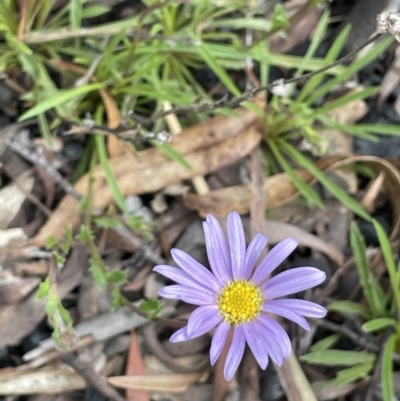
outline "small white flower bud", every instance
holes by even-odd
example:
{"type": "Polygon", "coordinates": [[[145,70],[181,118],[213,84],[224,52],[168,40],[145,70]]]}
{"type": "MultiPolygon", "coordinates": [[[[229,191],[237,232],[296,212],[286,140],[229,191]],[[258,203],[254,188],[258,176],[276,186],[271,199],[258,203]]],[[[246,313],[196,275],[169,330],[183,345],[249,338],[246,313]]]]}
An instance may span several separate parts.
{"type": "Polygon", "coordinates": [[[400,43],[400,14],[392,12],[383,12],[377,16],[378,32],[383,33],[389,33],[400,43]]]}

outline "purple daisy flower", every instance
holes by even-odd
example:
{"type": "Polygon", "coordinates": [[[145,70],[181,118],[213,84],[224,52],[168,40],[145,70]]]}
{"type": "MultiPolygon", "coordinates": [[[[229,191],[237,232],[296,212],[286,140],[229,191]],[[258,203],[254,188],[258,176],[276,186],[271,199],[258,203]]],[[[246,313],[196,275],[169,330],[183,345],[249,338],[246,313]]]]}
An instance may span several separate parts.
{"type": "Polygon", "coordinates": [[[183,341],[200,336],[215,328],[210,351],[211,364],[214,365],[222,351],[229,331],[233,330],[232,342],[228,352],[224,369],[224,376],[227,381],[232,379],[242,359],[246,343],[248,344],[262,370],[267,367],[269,357],[279,366],[283,363],[283,359],[289,357],[292,351],[290,339],[284,329],[267,314],[272,313],[293,321],[306,330],[311,328],[304,317],[320,318],[326,315],[326,309],[316,303],[297,299],[277,299],[313,287],[323,282],[326,277],[325,273],[313,267],[301,267],[285,271],[268,280],[269,276],[299,244],[293,237],[285,239],[272,248],[255,268],[256,263],[267,243],[268,239],[262,234],[257,234],[246,249],[244,230],[240,217],[235,211],[228,215],[227,224],[228,242],[221,227],[214,215],[208,215],[203,225],[204,229],[207,253],[212,272],[181,250],[172,249],[172,256],[181,269],[165,265],[156,266],[153,270],[179,283],[159,289],[159,295],[166,298],[177,299],[199,306],[189,317],[187,325],[173,334],[169,341],[176,342],[183,341]]]}

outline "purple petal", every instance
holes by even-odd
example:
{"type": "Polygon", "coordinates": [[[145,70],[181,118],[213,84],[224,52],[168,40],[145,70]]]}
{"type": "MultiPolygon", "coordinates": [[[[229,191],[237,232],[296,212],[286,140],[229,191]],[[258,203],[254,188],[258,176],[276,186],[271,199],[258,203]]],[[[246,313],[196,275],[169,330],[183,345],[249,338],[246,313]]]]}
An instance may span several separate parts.
{"type": "Polygon", "coordinates": [[[220,314],[216,305],[207,305],[199,307],[192,312],[188,320],[187,331],[188,338],[193,338],[198,337],[204,334],[216,326],[221,322],[222,318],[221,314],[220,314]]]}
{"type": "Polygon", "coordinates": [[[245,266],[243,277],[245,280],[249,279],[256,263],[261,254],[265,247],[268,241],[268,238],[262,234],[256,234],[251,241],[246,251],[245,266]]]}
{"type": "MultiPolygon", "coordinates": [[[[232,280],[232,274],[230,264],[226,259],[226,251],[228,246],[227,244],[221,228],[218,223],[215,224],[216,228],[218,225],[219,231],[207,221],[203,223],[203,227],[205,238],[207,254],[211,269],[216,277],[223,286],[229,281],[232,280]]],[[[216,217],[209,215],[208,220],[212,221],[216,217]]]]}
{"type": "Polygon", "coordinates": [[[218,291],[220,288],[218,281],[212,273],[205,267],[185,252],[178,249],[172,249],[171,252],[172,256],[177,264],[189,275],[196,281],[206,287],[214,291],[218,291]]]}
{"type": "Polygon", "coordinates": [[[236,212],[232,212],[228,214],[227,223],[227,229],[230,252],[231,257],[232,273],[234,279],[244,278],[245,273],[246,245],[245,236],[242,222],[238,213],[236,212]]]}
{"type": "Polygon", "coordinates": [[[268,355],[267,348],[264,341],[261,333],[260,326],[257,322],[252,322],[243,325],[243,331],[247,342],[252,352],[258,363],[263,370],[267,368],[268,362],[268,355]]]}
{"type": "Polygon", "coordinates": [[[242,326],[235,326],[234,329],[232,341],[231,345],[228,352],[224,368],[224,376],[227,381],[231,381],[242,359],[246,343],[244,334],[242,326]]]}
{"type": "Polygon", "coordinates": [[[153,268],[153,271],[157,272],[179,284],[187,286],[192,287],[205,291],[210,292],[210,288],[207,287],[201,283],[197,282],[194,278],[185,272],[181,269],[172,266],[164,265],[158,265],[153,268]]]}
{"type": "MultiPolygon", "coordinates": [[[[261,314],[258,318],[261,323],[265,326],[266,330],[270,332],[270,340],[274,341],[276,345],[280,347],[282,354],[284,358],[288,358],[292,352],[292,348],[290,340],[285,330],[273,319],[268,316],[261,314]]],[[[274,356],[271,352],[271,356],[274,360],[274,356]]],[[[279,364],[276,360],[275,363],[279,364]]],[[[269,347],[273,349],[273,346],[269,347]]]]}
{"type": "Polygon", "coordinates": [[[229,247],[225,235],[217,218],[211,214],[208,214],[206,218],[206,223],[211,230],[215,238],[215,241],[219,250],[220,256],[223,258],[224,264],[229,272],[231,271],[231,264],[229,247]]]}
{"type": "Polygon", "coordinates": [[[323,282],[327,275],[322,271],[316,268],[310,267],[301,267],[285,271],[272,278],[265,283],[262,288],[264,297],[268,300],[281,297],[299,292],[313,287],[323,282]]]}
{"type": "Polygon", "coordinates": [[[172,285],[165,287],[161,288],[158,292],[159,295],[165,298],[174,299],[178,299],[194,305],[209,305],[215,303],[215,296],[209,292],[202,291],[196,288],[180,285],[172,285]]]}
{"type": "Polygon", "coordinates": [[[292,311],[293,312],[303,316],[315,318],[320,318],[324,317],[327,313],[327,309],[315,303],[306,300],[294,299],[280,299],[278,300],[268,301],[268,304],[272,304],[292,311]]]}
{"type": "Polygon", "coordinates": [[[278,243],[274,248],[272,248],[261,262],[257,268],[252,278],[253,282],[257,285],[261,285],[263,282],[293,251],[297,247],[298,243],[294,238],[288,238],[278,243]]]}
{"type": "Polygon", "coordinates": [[[229,330],[231,326],[224,322],[221,322],[217,327],[214,333],[211,344],[210,353],[210,361],[212,366],[213,366],[219,357],[224,347],[227,337],[229,330]]]}
{"type": "Polygon", "coordinates": [[[187,326],[184,326],[184,327],[178,330],[170,337],[170,341],[173,342],[179,342],[188,340],[187,333],[187,326]]]}
{"type": "Polygon", "coordinates": [[[259,325],[258,336],[263,342],[264,347],[267,353],[271,358],[277,365],[281,366],[284,358],[281,344],[277,343],[278,339],[273,336],[271,331],[266,328],[260,321],[257,321],[258,327],[259,325]]]}
{"type": "Polygon", "coordinates": [[[278,302],[280,301],[275,301],[267,301],[263,306],[263,311],[279,315],[296,323],[305,330],[309,331],[310,329],[309,323],[300,315],[296,313],[289,308],[283,307],[278,304],[274,304],[274,302],[278,302]]]}

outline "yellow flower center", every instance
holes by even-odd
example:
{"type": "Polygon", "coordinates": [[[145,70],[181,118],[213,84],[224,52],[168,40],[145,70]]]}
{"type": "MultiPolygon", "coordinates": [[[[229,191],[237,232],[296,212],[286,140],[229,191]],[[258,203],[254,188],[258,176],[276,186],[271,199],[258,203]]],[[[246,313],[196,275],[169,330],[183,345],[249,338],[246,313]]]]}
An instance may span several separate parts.
{"type": "Polygon", "coordinates": [[[231,282],[225,286],[217,297],[217,305],[221,314],[226,322],[232,325],[237,325],[254,320],[260,313],[263,301],[262,294],[259,288],[251,282],[240,279],[231,282]]]}

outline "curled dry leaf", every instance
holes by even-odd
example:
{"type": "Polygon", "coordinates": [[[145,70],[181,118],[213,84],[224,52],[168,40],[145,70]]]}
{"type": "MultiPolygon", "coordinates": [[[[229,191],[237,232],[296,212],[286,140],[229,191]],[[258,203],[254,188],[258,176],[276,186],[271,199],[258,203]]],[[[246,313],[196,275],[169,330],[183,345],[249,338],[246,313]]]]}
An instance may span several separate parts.
{"type": "Polygon", "coordinates": [[[10,304],[14,304],[20,301],[24,298],[36,288],[40,281],[39,278],[32,277],[22,278],[8,274],[4,274],[0,279],[0,306],[10,304]]]}
{"type": "MultiPolygon", "coordinates": [[[[385,159],[373,156],[337,155],[339,156],[331,156],[320,159],[316,164],[323,171],[337,169],[346,165],[357,162],[361,162],[370,167],[378,173],[382,172],[386,173],[383,185],[389,196],[393,209],[393,224],[391,238],[395,237],[399,231],[400,227],[400,204],[397,199],[400,199],[400,173],[394,165],[385,159]]],[[[187,207],[193,210],[197,210],[203,217],[210,213],[222,217],[226,216],[230,211],[235,210],[243,214],[248,213],[250,209],[251,199],[251,190],[250,185],[239,185],[211,191],[208,195],[199,195],[192,193],[188,193],[184,200],[187,207]]],[[[280,173],[267,178],[264,185],[264,191],[266,196],[267,202],[265,206],[266,209],[281,205],[289,202],[300,194],[286,173],[280,173]]],[[[315,182],[315,178],[307,170],[300,170],[296,172],[306,183],[310,185],[315,182]]]]}
{"type": "MultiPolygon", "coordinates": [[[[121,121],[121,117],[118,106],[112,96],[102,87],[99,91],[103,101],[107,115],[107,127],[111,129],[117,128],[121,121]]],[[[115,135],[109,135],[107,139],[107,145],[110,158],[124,154],[123,153],[123,144],[121,140],[115,135]]]]}
{"type": "Polygon", "coordinates": [[[172,374],[136,375],[138,376],[117,376],[108,378],[108,382],[113,386],[119,388],[126,389],[145,390],[153,392],[160,392],[181,393],[186,391],[190,385],[201,380],[207,373],[202,372],[198,373],[172,374]]]}
{"type": "Polygon", "coordinates": [[[291,224],[277,221],[266,220],[264,226],[263,232],[268,238],[270,243],[275,244],[289,237],[295,238],[299,243],[301,245],[315,249],[324,253],[332,259],[336,264],[341,265],[344,261],[344,255],[337,249],[335,245],[328,243],[317,236],[309,233],[301,228],[291,224]]]}
{"type": "MultiPolygon", "coordinates": [[[[245,156],[259,143],[261,136],[255,125],[257,117],[254,112],[239,108],[239,117],[230,117],[220,116],[182,131],[180,135],[174,137],[170,145],[173,149],[182,155],[193,168],[193,170],[188,169],[177,162],[170,159],[155,148],[138,153],[137,157],[127,154],[111,159],[110,164],[119,186],[124,195],[154,192],[167,186],[198,175],[203,175],[230,164],[245,156]]],[[[61,237],[67,224],[79,224],[78,201],[68,194],[61,202],[52,216],[34,239],[34,244],[43,245],[51,234],[57,237],[61,237]]],[[[94,208],[103,209],[113,202],[113,196],[100,166],[95,171],[95,181],[93,186],[94,198],[94,208]]],[[[84,176],[76,185],[75,190],[84,195],[88,193],[88,177],[84,176]]],[[[256,100],[257,104],[261,107],[264,103],[260,100],[256,100]]]]}
{"type": "Polygon", "coordinates": [[[0,216],[0,229],[6,229],[11,221],[12,221],[20,209],[22,204],[26,199],[25,193],[30,193],[33,187],[34,183],[34,178],[30,170],[22,174],[18,179],[18,184],[14,182],[6,186],[0,190],[0,208],[2,212],[0,216]]]}

